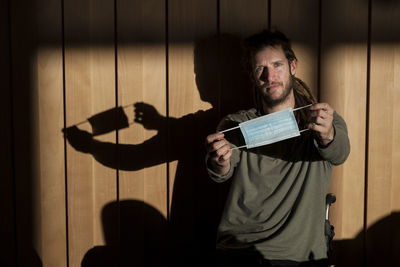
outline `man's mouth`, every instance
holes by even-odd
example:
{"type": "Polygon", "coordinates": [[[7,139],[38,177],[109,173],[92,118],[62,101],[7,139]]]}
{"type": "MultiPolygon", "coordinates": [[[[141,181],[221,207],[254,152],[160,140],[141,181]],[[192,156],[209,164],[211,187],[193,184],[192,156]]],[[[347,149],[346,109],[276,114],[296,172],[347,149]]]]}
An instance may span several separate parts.
{"type": "Polygon", "coordinates": [[[283,84],[279,82],[275,83],[272,83],[265,86],[265,89],[275,89],[276,87],[283,86],[283,84]]]}

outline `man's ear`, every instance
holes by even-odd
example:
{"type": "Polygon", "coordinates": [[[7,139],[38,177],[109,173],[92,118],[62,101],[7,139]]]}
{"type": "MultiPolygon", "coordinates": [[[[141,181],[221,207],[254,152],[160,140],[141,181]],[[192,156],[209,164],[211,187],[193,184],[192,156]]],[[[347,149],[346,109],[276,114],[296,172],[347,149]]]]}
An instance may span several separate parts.
{"type": "Polygon", "coordinates": [[[290,73],[293,75],[295,75],[297,67],[297,59],[293,59],[290,63],[290,73]]]}

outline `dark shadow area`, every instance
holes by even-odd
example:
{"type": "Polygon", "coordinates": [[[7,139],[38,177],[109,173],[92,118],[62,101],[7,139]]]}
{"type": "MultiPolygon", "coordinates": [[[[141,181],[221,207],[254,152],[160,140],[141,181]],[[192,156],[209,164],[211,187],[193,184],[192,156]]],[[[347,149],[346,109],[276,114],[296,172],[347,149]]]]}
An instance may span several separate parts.
{"type": "Polygon", "coordinates": [[[377,266],[393,267],[400,266],[400,212],[396,212],[378,221],[368,228],[366,232],[366,240],[363,232],[360,232],[354,239],[346,240],[338,240],[333,242],[333,246],[332,263],[338,267],[377,266]],[[363,254],[363,249],[364,239],[367,243],[366,248],[366,255],[363,254]],[[365,262],[361,261],[365,258],[365,262]]]}
{"type": "MultiPolygon", "coordinates": [[[[99,141],[93,138],[95,134],[83,131],[74,126],[63,130],[68,141],[76,150],[90,154],[99,162],[108,167],[123,170],[137,170],[163,163],[177,160],[178,164],[172,189],[170,218],[168,222],[168,243],[169,261],[172,266],[183,265],[190,266],[195,262],[207,262],[214,252],[216,228],[229,183],[219,184],[214,183],[207,175],[204,159],[205,155],[205,137],[215,131],[221,116],[240,109],[246,109],[252,106],[252,95],[247,74],[243,70],[241,62],[242,57],[240,39],[233,36],[219,36],[204,39],[197,41],[194,52],[194,59],[196,82],[202,101],[209,102],[212,108],[191,113],[179,118],[163,117],[151,104],[139,102],[135,104],[135,122],[142,124],[144,128],[159,131],[156,135],[140,144],[118,144],[99,141]]],[[[125,116],[109,110],[105,113],[114,114],[108,117],[101,114],[94,115],[90,118],[102,118],[99,120],[88,119],[94,129],[106,129],[102,133],[121,128],[120,120],[124,121],[125,116]],[[114,118],[111,122],[106,120],[114,118]]],[[[136,244],[129,247],[136,249],[144,249],[139,237],[136,244]]],[[[148,258],[160,257],[156,251],[150,251],[145,250],[144,254],[152,253],[148,258]]],[[[136,216],[142,212],[140,208],[135,212],[135,207],[131,207],[132,216],[136,216]]],[[[121,216],[121,224],[125,218],[121,216]]],[[[135,242],[133,237],[129,242],[135,242]]]]}
{"type": "Polygon", "coordinates": [[[0,122],[2,126],[0,133],[0,161],[2,173],[0,180],[0,200],[3,206],[0,227],[1,242],[0,247],[0,266],[28,266],[39,267],[43,265],[35,247],[38,243],[37,229],[40,228],[37,224],[40,214],[35,213],[38,203],[39,190],[35,190],[39,177],[35,159],[37,159],[35,136],[37,116],[32,100],[37,95],[37,91],[32,82],[32,56],[39,42],[34,32],[38,30],[33,10],[35,9],[34,1],[25,1],[22,5],[21,1],[0,1],[0,65],[1,91],[2,95],[0,103],[0,122]]]}
{"type": "Polygon", "coordinates": [[[0,266],[8,266],[12,267],[16,265],[16,247],[15,202],[15,188],[13,171],[13,150],[12,139],[13,133],[11,129],[12,123],[12,106],[11,102],[12,98],[11,83],[11,54],[9,26],[9,13],[8,15],[9,3],[6,1],[0,1],[0,79],[2,81],[1,90],[2,96],[0,102],[0,124],[3,126],[0,130],[0,162],[1,166],[0,191],[0,203],[2,203],[2,208],[0,224],[0,234],[1,238],[0,247],[0,266]]]}
{"type": "Polygon", "coordinates": [[[135,266],[165,266],[168,255],[167,244],[167,229],[168,225],[164,216],[154,208],[140,201],[134,200],[124,200],[119,202],[112,202],[103,207],[102,214],[102,222],[105,241],[105,246],[97,246],[88,251],[85,255],[80,266],[84,267],[135,266]],[[115,219],[119,217],[119,221],[115,219]]]}
{"type": "Polygon", "coordinates": [[[215,255],[215,260],[216,266],[242,267],[247,266],[261,266],[265,267],[282,266],[310,267],[329,267],[328,259],[315,260],[312,251],[309,256],[309,260],[302,262],[298,262],[282,260],[266,260],[254,247],[250,247],[245,251],[241,250],[237,251],[218,251],[215,255]]]}
{"type": "MultiPolygon", "coordinates": [[[[178,263],[174,262],[169,264],[170,253],[168,245],[168,229],[169,225],[166,219],[158,210],[147,204],[141,201],[135,200],[125,200],[117,202],[111,202],[104,206],[102,212],[102,222],[105,245],[93,247],[85,255],[81,263],[81,267],[104,267],[117,266],[121,267],[136,266],[178,266],[183,262],[178,263]],[[115,219],[119,217],[119,221],[115,219]]],[[[239,253],[233,252],[228,253],[221,251],[208,255],[207,262],[196,261],[194,260],[183,266],[214,266],[214,263],[223,264],[232,264],[232,266],[251,266],[261,261],[267,266],[272,263],[276,264],[281,261],[266,261],[258,251],[253,248],[249,248],[246,252],[239,253]]],[[[327,266],[326,260],[314,260],[312,254],[310,254],[310,261],[302,263],[300,266],[319,266],[327,266]]],[[[182,253],[181,257],[185,257],[182,253]]]]}

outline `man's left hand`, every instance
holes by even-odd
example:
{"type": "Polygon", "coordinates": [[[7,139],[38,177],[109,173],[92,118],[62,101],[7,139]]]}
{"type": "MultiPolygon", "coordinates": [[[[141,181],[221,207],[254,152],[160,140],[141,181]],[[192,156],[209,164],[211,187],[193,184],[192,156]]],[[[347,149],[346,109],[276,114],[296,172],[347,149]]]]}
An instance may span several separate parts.
{"type": "Polygon", "coordinates": [[[325,103],[317,103],[310,107],[312,119],[308,127],[309,129],[313,130],[317,133],[320,143],[325,146],[329,144],[334,139],[335,131],[332,123],[333,119],[334,110],[329,104],[325,103]]]}

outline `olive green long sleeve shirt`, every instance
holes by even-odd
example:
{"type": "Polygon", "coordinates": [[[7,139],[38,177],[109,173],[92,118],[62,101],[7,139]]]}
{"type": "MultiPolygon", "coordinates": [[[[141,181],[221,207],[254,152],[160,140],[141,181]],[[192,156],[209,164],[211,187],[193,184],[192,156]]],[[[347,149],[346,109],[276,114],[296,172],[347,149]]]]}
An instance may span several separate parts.
{"type": "MultiPolygon", "coordinates": [[[[210,177],[217,182],[223,182],[231,178],[232,182],[218,229],[217,242],[217,249],[241,249],[259,252],[265,258],[271,260],[289,260],[301,262],[313,259],[326,258],[327,250],[324,233],[325,209],[325,198],[329,187],[333,165],[338,165],[344,162],[349,155],[350,147],[346,125],[343,119],[335,112],[333,122],[335,133],[334,140],[326,147],[320,146],[311,131],[302,132],[301,136],[289,139],[272,144],[251,149],[237,149],[233,150],[229,172],[225,176],[221,176],[208,169],[210,177]]],[[[219,130],[229,128],[241,122],[258,117],[256,110],[252,109],[227,116],[220,124],[219,130]]],[[[226,134],[226,138],[230,141],[232,146],[239,146],[244,144],[239,129],[233,135],[226,134]]]]}

